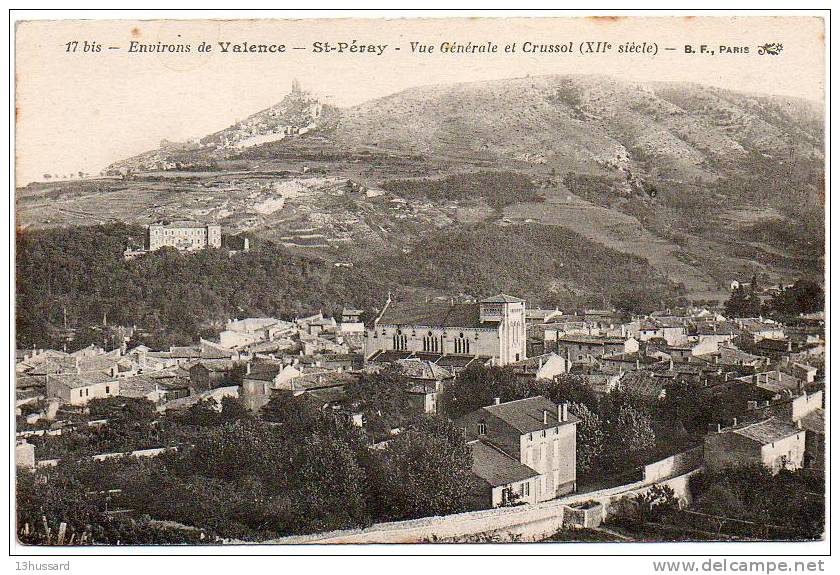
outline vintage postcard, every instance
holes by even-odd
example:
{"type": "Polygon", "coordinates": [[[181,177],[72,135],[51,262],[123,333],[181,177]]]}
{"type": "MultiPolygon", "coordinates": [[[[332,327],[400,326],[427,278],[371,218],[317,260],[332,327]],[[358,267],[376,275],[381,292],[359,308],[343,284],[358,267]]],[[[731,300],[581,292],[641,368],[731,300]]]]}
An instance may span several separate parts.
{"type": "Polygon", "coordinates": [[[783,542],[789,554],[802,542],[826,545],[826,353],[826,14],[678,15],[398,15],[385,12],[346,17],[124,19],[22,18],[14,24],[14,424],[13,543],[19,553],[129,546],[194,546],[200,551],[232,545],[341,544],[544,543],[560,554],[582,542],[598,542],[608,555],[634,542],[783,542]]]}

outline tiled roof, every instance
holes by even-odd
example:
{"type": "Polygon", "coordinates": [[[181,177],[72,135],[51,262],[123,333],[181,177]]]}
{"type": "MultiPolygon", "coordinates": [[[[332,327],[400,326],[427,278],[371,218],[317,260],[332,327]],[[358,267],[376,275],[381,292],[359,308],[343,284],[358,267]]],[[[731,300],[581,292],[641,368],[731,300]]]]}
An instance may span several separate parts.
{"type": "Polygon", "coordinates": [[[399,360],[398,363],[404,374],[411,378],[433,380],[442,380],[452,378],[452,373],[444,368],[429,361],[411,358],[408,359],[399,360]]]}
{"type": "Polygon", "coordinates": [[[728,431],[742,436],[757,442],[763,445],[778,441],[801,432],[801,430],[791,424],[776,418],[769,418],[769,419],[745,425],[728,431]]]}
{"type": "Polygon", "coordinates": [[[627,339],[619,336],[600,336],[578,335],[568,335],[559,337],[557,341],[569,343],[579,343],[591,345],[600,345],[604,344],[611,345],[623,345],[627,339]]]}
{"type": "Polygon", "coordinates": [[[117,380],[101,372],[90,372],[92,373],[78,374],[73,373],[48,375],[48,381],[61,383],[72,389],[101,383],[114,382],[117,380]]]}
{"type": "Polygon", "coordinates": [[[160,383],[158,379],[146,374],[124,378],[120,380],[120,396],[141,398],[159,389],[160,383]]]}
{"type": "Polygon", "coordinates": [[[480,300],[480,303],[524,303],[524,300],[519,298],[502,293],[497,295],[493,296],[480,300]]]}
{"type": "Polygon", "coordinates": [[[820,434],[825,434],[826,429],[825,422],[825,413],[823,408],[818,408],[809,413],[800,420],[803,428],[809,431],[820,434]]]}
{"type": "Polygon", "coordinates": [[[503,421],[521,433],[528,433],[557,426],[559,424],[570,424],[580,421],[570,414],[567,422],[558,422],[558,406],[548,399],[542,396],[536,396],[528,398],[484,407],[483,410],[503,421]],[[547,423],[543,423],[543,411],[548,411],[547,423]]]}
{"type": "Polygon", "coordinates": [[[189,220],[179,220],[166,223],[158,223],[152,225],[160,225],[167,229],[190,228],[203,228],[209,225],[213,225],[212,223],[210,224],[189,220]]]}
{"type": "Polygon", "coordinates": [[[387,308],[378,322],[379,325],[397,325],[439,327],[478,327],[482,325],[479,321],[479,304],[420,303],[393,302],[387,308]]]}
{"type": "Polygon", "coordinates": [[[465,367],[471,363],[476,359],[474,356],[453,354],[446,354],[436,362],[437,365],[447,367],[465,367]]]}
{"type": "Polygon", "coordinates": [[[405,359],[411,356],[413,353],[406,351],[384,351],[371,358],[373,362],[382,363],[391,363],[401,359],[405,359]]]}
{"type": "Polygon", "coordinates": [[[493,487],[504,486],[509,484],[526,480],[538,476],[538,472],[514,459],[495,447],[481,440],[477,440],[469,443],[473,457],[472,472],[493,487]]]}

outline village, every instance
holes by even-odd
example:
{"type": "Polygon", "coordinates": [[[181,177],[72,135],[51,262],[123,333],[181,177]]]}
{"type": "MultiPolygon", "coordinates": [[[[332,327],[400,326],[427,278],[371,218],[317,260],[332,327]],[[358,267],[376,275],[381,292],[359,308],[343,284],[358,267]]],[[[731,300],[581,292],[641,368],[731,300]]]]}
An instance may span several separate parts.
{"type": "MultiPolygon", "coordinates": [[[[692,503],[687,479],[696,474],[726,474],[735,469],[765,468],[771,477],[781,473],[806,473],[808,478],[821,478],[824,471],[825,345],[823,313],[803,314],[784,323],[761,317],[726,317],[724,308],[696,307],[663,310],[641,317],[610,309],[561,310],[536,308],[514,295],[386,301],[374,316],[350,302],[334,317],[318,313],[289,320],[270,317],[230,318],[215,338],[201,338],[192,345],[153,349],[134,341],[134,328],[119,328],[120,337],[78,349],[18,349],[16,355],[17,467],[39,475],[74,458],[100,462],[124,458],[154,458],[189,446],[175,430],[190,417],[233,414],[282,427],[302,411],[359,434],[372,452],[382,451],[423,428],[415,423],[427,417],[456,429],[470,456],[469,476],[456,475],[469,504],[457,511],[563,504],[559,528],[598,528],[621,510],[614,494],[662,488],[678,510],[692,503]],[[105,432],[132,405],[150,406],[150,416],[114,439],[85,446],[77,438],[105,432]]],[[[190,251],[221,245],[220,227],[179,222],[148,228],[148,251],[166,247],[190,251]]],[[[749,282],[732,281],[733,299],[751,289],[749,282]]],[[[522,522],[496,530],[502,534],[522,530],[522,522]]],[[[790,286],[763,288],[766,297],[790,286]]],[[[703,519],[721,516],[704,508],[703,519]]]]}

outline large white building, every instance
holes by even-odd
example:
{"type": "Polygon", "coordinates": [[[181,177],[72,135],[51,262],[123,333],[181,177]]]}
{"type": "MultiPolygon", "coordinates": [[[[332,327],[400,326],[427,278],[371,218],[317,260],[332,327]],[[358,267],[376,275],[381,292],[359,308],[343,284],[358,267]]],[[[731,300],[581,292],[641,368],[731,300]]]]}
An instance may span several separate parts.
{"type": "Polygon", "coordinates": [[[158,223],[149,225],[147,232],[147,243],[149,252],[165,247],[173,247],[181,251],[193,251],[211,247],[220,248],[222,244],[222,234],[220,225],[188,221],[178,221],[169,223],[158,223]]]}
{"type": "Polygon", "coordinates": [[[526,324],[524,300],[503,294],[472,303],[417,303],[389,302],[372,327],[366,330],[365,343],[366,357],[370,358],[376,354],[389,351],[486,357],[496,365],[505,365],[526,359],[526,324]]]}

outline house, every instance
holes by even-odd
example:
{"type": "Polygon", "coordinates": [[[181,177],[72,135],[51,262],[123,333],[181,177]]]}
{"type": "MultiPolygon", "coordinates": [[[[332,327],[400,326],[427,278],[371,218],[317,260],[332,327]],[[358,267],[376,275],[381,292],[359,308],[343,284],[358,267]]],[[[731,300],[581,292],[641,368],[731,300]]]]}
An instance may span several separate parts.
{"type": "Polygon", "coordinates": [[[280,390],[295,391],[295,380],[303,375],[304,370],[303,366],[284,365],[279,362],[265,361],[246,364],[246,371],[242,378],[241,390],[241,397],[246,407],[255,412],[268,402],[273,391],[280,390]]]}
{"type": "Polygon", "coordinates": [[[551,346],[548,341],[546,349],[552,349],[559,355],[575,363],[594,363],[605,355],[611,355],[628,353],[637,353],[639,349],[639,341],[632,337],[610,336],[591,336],[582,335],[578,336],[558,336],[551,346]]]}
{"type": "Polygon", "coordinates": [[[341,311],[341,321],[338,327],[339,331],[342,335],[363,335],[365,331],[364,323],[360,320],[364,312],[363,310],[346,307],[341,311]]]}
{"type": "Polygon", "coordinates": [[[747,334],[756,342],[765,339],[781,340],[785,338],[784,327],[780,324],[767,320],[751,318],[736,320],[741,330],[747,334]]]}
{"type": "Polygon", "coordinates": [[[649,318],[639,321],[637,329],[630,331],[639,341],[647,341],[651,339],[657,338],[665,340],[669,346],[678,346],[686,343],[687,339],[687,331],[685,325],[677,321],[657,318],[649,318]]]}
{"type": "Polygon", "coordinates": [[[561,311],[557,308],[553,309],[528,308],[525,312],[526,321],[528,325],[544,323],[550,321],[563,315],[561,311]]]}
{"type": "Polygon", "coordinates": [[[221,402],[226,396],[235,399],[239,397],[240,391],[238,386],[227,386],[183,397],[178,398],[168,401],[161,406],[161,409],[165,411],[170,410],[185,410],[202,401],[207,401],[211,400],[216,402],[216,409],[221,410],[221,402]]]}
{"type": "Polygon", "coordinates": [[[119,380],[115,377],[102,372],[90,372],[86,373],[63,373],[46,375],[46,397],[53,397],[73,406],[82,406],[87,404],[90,399],[113,397],[119,395],[120,389],[119,380]]]}
{"type": "Polygon", "coordinates": [[[190,387],[198,392],[207,391],[219,387],[231,384],[229,375],[235,366],[234,362],[228,359],[201,360],[189,368],[190,380],[190,387]]]}
{"type": "Polygon", "coordinates": [[[222,241],[221,226],[214,224],[207,224],[191,221],[176,221],[151,224],[147,227],[146,236],[146,245],[149,252],[165,247],[173,247],[181,251],[191,251],[208,248],[220,248],[222,241]]]}
{"type": "Polygon", "coordinates": [[[530,467],[519,462],[491,443],[477,439],[468,442],[472,457],[472,472],[479,480],[479,486],[474,495],[475,505],[480,508],[488,508],[497,507],[516,502],[532,504],[537,502],[536,497],[537,483],[540,477],[540,473],[530,467]]]}
{"type": "Polygon", "coordinates": [[[775,394],[785,394],[790,397],[801,393],[805,387],[804,381],[779,370],[772,370],[738,378],[742,381],[751,383],[757,387],[775,394]]]}
{"type": "Polygon", "coordinates": [[[642,354],[637,351],[632,353],[621,353],[605,355],[600,358],[600,365],[603,372],[614,374],[618,374],[626,372],[649,368],[661,362],[661,360],[654,357],[642,354]]]}
{"type": "Polygon", "coordinates": [[[529,380],[550,380],[569,371],[573,362],[554,353],[547,353],[509,364],[517,378],[529,380]]]}
{"type": "Polygon", "coordinates": [[[605,395],[617,387],[622,378],[623,374],[606,372],[596,365],[576,364],[570,369],[569,374],[581,379],[594,393],[600,396],[605,395]]]}
{"type": "Polygon", "coordinates": [[[718,350],[720,363],[726,365],[736,365],[754,368],[760,370],[766,368],[769,364],[769,358],[749,353],[738,348],[733,345],[728,344],[720,346],[718,350]]]}
{"type": "Polygon", "coordinates": [[[785,368],[795,377],[803,381],[807,384],[815,382],[818,371],[817,368],[809,365],[797,362],[792,362],[785,368]]]}
{"type": "Polygon", "coordinates": [[[482,483],[482,499],[490,506],[496,507],[520,499],[533,504],[576,491],[576,427],[579,420],[568,413],[568,404],[557,405],[545,397],[537,396],[504,403],[497,401],[493,405],[478,409],[460,418],[455,424],[464,429],[473,453],[473,473],[482,483]]]}
{"type": "Polygon", "coordinates": [[[503,366],[526,358],[525,300],[502,294],[474,303],[442,303],[438,302],[420,303],[392,302],[388,300],[383,311],[366,331],[365,344],[365,356],[369,359],[381,352],[422,352],[438,354],[455,354],[469,356],[489,356],[495,365],[503,366]]]}
{"type": "Polygon", "coordinates": [[[824,469],[825,463],[825,431],[826,433],[824,406],[824,397],[822,389],[811,393],[803,392],[791,398],[783,398],[779,401],[773,403],[766,401],[760,406],[753,402],[747,407],[757,412],[770,414],[799,426],[805,431],[805,443],[804,466],[813,469],[824,469]]]}
{"type": "Polygon", "coordinates": [[[776,417],[771,417],[759,421],[740,424],[735,420],[732,427],[723,428],[718,424],[704,438],[704,466],[709,469],[715,471],[727,468],[752,464],[760,464],[766,466],[775,474],[784,469],[798,469],[803,467],[805,451],[805,429],[776,417]]]}
{"type": "Polygon", "coordinates": [[[397,360],[396,364],[409,379],[411,384],[408,392],[409,398],[417,413],[438,413],[440,400],[446,384],[450,383],[454,378],[454,374],[448,370],[428,360],[414,359],[397,360]]]}

